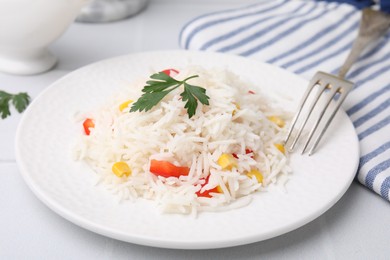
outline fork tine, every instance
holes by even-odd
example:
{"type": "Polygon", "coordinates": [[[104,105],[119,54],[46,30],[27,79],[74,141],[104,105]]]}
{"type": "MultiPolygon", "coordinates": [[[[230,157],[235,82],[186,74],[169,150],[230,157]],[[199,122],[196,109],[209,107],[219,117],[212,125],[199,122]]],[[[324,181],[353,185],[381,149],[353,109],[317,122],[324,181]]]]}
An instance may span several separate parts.
{"type": "Polygon", "coordinates": [[[287,136],[285,140],[285,146],[293,138],[291,146],[286,149],[292,151],[299,140],[310,118],[316,119],[310,132],[303,149],[302,154],[308,149],[315,135],[316,135],[316,139],[314,140],[314,144],[310,147],[309,155],[312,155],[331,122],[354,84],[349,81],[328,73],[318,71],[311,80],[309,86],[308,86],[300,103],[298,112],[295,115],[287,136]],[[306,104],[312,92],[318,84],[318,92],[314,95],[310,104],[306,104]],[[314,110],[319,111],[319,115],[317,119],[313,118],[312,113],[314,110]],[[296,133],[298,134],[293,134],[296,125],[298,121],[302,122],[296,133]],[[319,101],[323,95],[327,96],[325,102],[319,105],[319,101]],[[324,116],[328,111],[332,114],[325,120],[324,116]],[[330,93],[324,94],[326,89],[330,89],[330,93]],[[333,102],[332,102],[337,94],[340,96],[333,102]],[[324,123],[321,130],[319,127],[323,121],[324,123]],[[305,113],[301,112],[306,108],[305,113]],[[330,105],[334,102],[334,106],[330,105]],[[315,134],[319,132],[319,135],[315,134]]]}
{"type": "Polygon", "coordinates": [[[295,115],[293,119],[286,138],[284,142],[286,144],[289,140],[290,138],[296,123],[302,111],[307,99],[314,88],[319,82],[319,75],[317,72],[314,77],[310,80],[309,85],[304,94],[302,98],[298,107],[299,109],[297,113],[295,115]]]}
{"type": "Polygon", "coordinates": [[[342,91],[334,109],[333,109],[332,113],[326,122],[325,126],[322,129],[320,133],[317,137],[312,147],[309,152],[309,156],[312,155],[321,139],[328,128],[333,119],[343,102],[346,97],[353,86],[353,84],[347,86],[343,86],[342,91]]]}
{"type": "Polygon", "coordinates": [[[321,88],[319,90],[311,104],[310,104],[308,112],[305,117],[304,120],[299,128],[298,132],[295,137],[289,149],[291,151],[293,150],[299,139],[302,133],[302,132],[306,125],[313,111],[315,106],[322,95],[324,91],[328,86],[328,85],[323,84],[319,84],[321,88]]]}
{"type": "Polygon", "coordinates": [[[332,90],[332,92],[328,94],[328,97],[325,104],[311,130],[308,137],[301,154],[305,153],[306,150],[320,123],[324,115],[331,103],[331,102],[336,95],[338,93],[339,93],[340,88],[338,87],[333,87],[332,90]]]}

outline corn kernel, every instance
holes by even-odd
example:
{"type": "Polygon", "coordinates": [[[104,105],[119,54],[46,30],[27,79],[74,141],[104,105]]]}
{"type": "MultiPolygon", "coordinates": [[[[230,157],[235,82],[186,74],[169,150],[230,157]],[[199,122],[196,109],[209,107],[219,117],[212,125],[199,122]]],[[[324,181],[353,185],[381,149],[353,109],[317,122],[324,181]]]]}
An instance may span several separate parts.
{"type": "Polygon", "coordinates": [[[279,117],[277,116],[269,116],[268,119],[269,120],[277,125],[278,127],[283,128],[285,125],[285,121],[279,117]]]}
{"type": "Polygon", "coordinates": [[[246,174],[249,178],[252,178],[254,175],[256,179],[257,179],[258,183],[262,183],[263,181],[263,176],[260,171],[256,170],[252,170],[246,174]]]}
{"type": "Polygon", "coordinates": [[[119,109],[121,112],[129,106],[129,103],[130,105],[133,101],[134,100],[129,100],[125,102],[123,102],[123,103],[119,105],[119,109]]]}
{"type": "Polygon", "coordinates": [[[223,170],[231,170],[232,168],[237,166],[237,162],[235,158],[234,158],[232,154],[228,154],[224,153],[218,159],[217,163],[221,166],[223,170]]]}
{"type": "Polygon", "coordinates": [[[285,149],[284,145],[283,145],[279,143],[273,145],[278,149],[278,150],[284,154],[285,154],[285,149]]]}
{"type": "Polygon", "coordinates": [[[112,171],[116,176],[121,177],[125,175],[128,176],[131,174],[131,170],[127,163],[120,161],[115,163],[114,163],[112,167],[112,171]]]}
{"type": "Polygon", "coordinates": [[[238,110],[242,108],[240,106],[238,103],[233,103],[236,107],[237,110],[234,110],[233,109],[232,115],[234,116],[235,115],[237,111],[238,110]]]}
{"type": "Polygon", "coordinates": [[[220,185],[219,185],[215,188],[217,188],[217,192],[219,193],[223,193],[223,191],[220,185]]]}

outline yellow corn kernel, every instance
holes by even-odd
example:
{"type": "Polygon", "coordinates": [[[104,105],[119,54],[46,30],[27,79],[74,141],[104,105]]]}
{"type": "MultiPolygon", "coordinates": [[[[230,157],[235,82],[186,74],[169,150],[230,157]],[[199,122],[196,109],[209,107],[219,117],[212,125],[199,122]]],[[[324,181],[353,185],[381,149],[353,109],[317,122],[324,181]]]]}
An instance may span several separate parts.
{"type": "Polygon", "coordinates": [[[269,120],[277,125],[278,127],[283,128],[285,125],[285,121],[279,117],[277,116],[269,116],[268,119],[269,120]]]}
{"type": "Polygon", "coordinates": [[[129,103],[130,105],[133,101],[134,100],[129,100],[125,102],[123,102],[123,103],[119,105],[119,109],[121,112],[129,106],[129,103]]]}
{"type": "Polygon", "coordinates": [[[252,170],[246,174],[249,178],[252,178],[254,175],[256,179],[257,179],[258,183],[262,183],[263,181],[263,176],[260,171],[256,170],[252,170]]]}
{"type": "Polygon", "coordinates": [[[217,192],[219,193],[223,193],[223,191],[220,185],[219,185],[215,188],[217,188],[217,192]]]}
{"type": "Polygon", "coordinates": [[[285,154],[285,148],[283,144],[277,143],[278,144],[274,144],[274,145],[278,150],[284,154],[285,154]]]}
{"type": "Polygon", "coordinates": [[[236,107],[237,110],[234,110],[233,109],[232,115],[234,116],[235,115],[237,111],[238,110],[242,108],[240,106],[238,103],[233,103],[236,107]]]}
{"type": "Polygon", "coordinates": [[[112,171],[116,176],[121,177],[125,175],[127,176],[131,175],[131,170],[128,164],[124,162],[120,161],[115,163],[114,163],[112,167],[112,171]]]}
{"type": "Polygon", "coordinates": [[[234,158],[232,154],[228,154],[224,153],[218,158],[217,163],[221,166],[223,170],[231,170],[232,168],[237,166],[237,162],[235,158],[234,158]]]}

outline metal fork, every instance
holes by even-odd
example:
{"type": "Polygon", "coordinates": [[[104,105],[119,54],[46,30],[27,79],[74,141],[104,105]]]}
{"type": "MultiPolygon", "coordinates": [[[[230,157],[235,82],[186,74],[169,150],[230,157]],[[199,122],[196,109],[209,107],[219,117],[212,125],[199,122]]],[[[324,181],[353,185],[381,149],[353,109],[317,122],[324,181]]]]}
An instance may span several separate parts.
{"type": "Polygon", "coordinates": [[[294,117],[285,141],[285,145],[289,151],[293,151],[305,128],[312,115],[314,110],[319,111],[318,117],[313,124],[303,148],[302,154],[310,147],[309,155],[313,154],[317,146],[346,97],[352,88],[354,84],[344,78],[350,68],[357,59],[368,44],[376,40],[387,31],[390,25],[390,15],[368,8],[363,10],[358,35],[354,42],[351,50],[347,58],[338,73],[338,76],[319,71],[314,76],[310,81],[299,106],[298,111],[294,117]],[[321,105],[319,101],[321,97],[325,97],[325,103],[321,105]],[[300,127],[296,129],[295,127],[298,121],[302,121],[300,127]],[[309,102],[309,96],[313,96],[312,103],[309,102]],[[316,134],[316,138],[313,143],[311,140],[316,134]],[[316,94],[311,93],[316,89],[318,90],[316,94]],[[326,114],[328,115],[327,119],[323,116],[326,114]],[[304,109],[308,110],[303,114],[304,109]]]}

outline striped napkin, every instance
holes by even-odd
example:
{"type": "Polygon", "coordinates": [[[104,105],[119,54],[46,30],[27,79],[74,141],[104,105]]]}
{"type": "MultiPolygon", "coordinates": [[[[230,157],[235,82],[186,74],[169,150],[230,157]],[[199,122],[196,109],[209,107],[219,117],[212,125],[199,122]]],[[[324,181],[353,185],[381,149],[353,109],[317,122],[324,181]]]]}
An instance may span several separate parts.
{"type": "MultiPolygon", "coordinates": [[[[357,5],[331,1],[313,1],[261,0],[255,4],[232,10],[224,10],[203,15],[194,19],[184,26],[180,35],[180,46],[185,49],[224,52],[245,56],[279,66],[309,79],[319,70],[333,73],[337,73],[348,53],[357,34],[361,13],[357,5]]],[[[347,79],[356,83],[355,87],[348,97],[344,104],[344,109],[350,117],[357,131],[361,150],[360,164],[356,179],[368,188],[374,191],[387,200],[390,196],[390,32],[379,40],[379,42],[367,48],[360,58],[347,75],[347,79]]],[[[361,8],[369,1],[356,1],[361,8]]]]}

